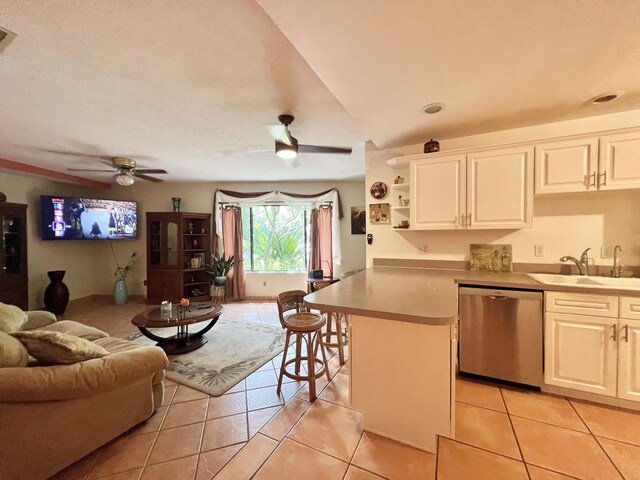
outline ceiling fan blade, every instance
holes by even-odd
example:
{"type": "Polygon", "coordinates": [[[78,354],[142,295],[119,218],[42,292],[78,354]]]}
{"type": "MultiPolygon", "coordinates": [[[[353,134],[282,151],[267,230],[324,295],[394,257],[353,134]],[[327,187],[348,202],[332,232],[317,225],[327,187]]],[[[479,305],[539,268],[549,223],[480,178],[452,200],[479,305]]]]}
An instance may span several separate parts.
{"type": "Polygon", "coordinates": [[[299,153],[313,153],[336,154],[352,154],[352,148],[340,147],[314,146],[316,145],[299,145],[298,148],[299,153]]]}
{"type": "Polygon", "coordinates": [[[169,173],[165,170],[161,169],[135,169],[135,172],[139,174],[165,174],[169,173]]]}
{"type": "Polygon", "coordinates": [[[141,174],[136,171],[132,171],[132,176],[138,179],[144,180],[156,183],[160,183],[164,181],[163,180],[152,177],[142,174],[141,174]]]}
{"type": "Polygon", "coordinates": [[[85,153],[68,151],[52,149],[38,149],[44,152],[75,157],[94,158],[106,160],[110,160],[111,157],[105,155],[87,154],[85,153]]]}
{"type": "Polygon", "coordinates": [[[69,168],[68,171],[78,171],[83,172],[81,171],[88,172],[105,172],[112,173],[116,172],[115,170],[111,169],[111,170],[91,169],[81,169],[69,168]]]}

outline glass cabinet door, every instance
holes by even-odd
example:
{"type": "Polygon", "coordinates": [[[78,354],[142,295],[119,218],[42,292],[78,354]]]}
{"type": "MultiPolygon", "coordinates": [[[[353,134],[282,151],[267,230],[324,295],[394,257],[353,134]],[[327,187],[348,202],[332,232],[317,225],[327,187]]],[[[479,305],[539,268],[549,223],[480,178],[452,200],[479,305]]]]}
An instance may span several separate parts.
{"type": "Polygon", "coordinates": [[[167,222],[167,265],[174,266],[178,264],[179,246],[180,245],[178,235],[178,224],[175,222],[167,222]]]}
{"type": "Polygon", "coordinates": [[[149,261],[150,265],[160,265],[162,260],[162,246],[161,225],[161,221],[154,221],[150,222],[149,229],[149,236],[148,240],[149,244],[148,248],[149,254],[149,261]]]}
{"type": "Polygon", "coordinates": [[[24,266],[22,261],[23,255],[22,249],[23,241],[23,231],[22,218],[10,215],[1,216],[3,243],[3,272],[6,274],[13,274],[22,273],[24,266]]]}

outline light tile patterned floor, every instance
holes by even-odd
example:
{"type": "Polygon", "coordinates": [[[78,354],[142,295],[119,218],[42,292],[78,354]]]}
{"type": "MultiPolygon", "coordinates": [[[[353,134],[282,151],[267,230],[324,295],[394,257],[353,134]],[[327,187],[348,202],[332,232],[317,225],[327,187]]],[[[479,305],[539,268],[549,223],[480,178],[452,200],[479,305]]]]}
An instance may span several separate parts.
{"type": "MultiPolygon", "coordinates": [[[[165,405],[151,418],[55,476],[56,480],[106,479],[117,480],[139,479],[204,480],[219,479],[373,480],[377,479],[504,480],[619,479],[640,480],[640,414],[579,401],[463,380],[457,380],[457,439],[439,438],[438,456],[362,431],[362,414],[349,408],[349,363],[340,369],[334,350],[330,361],[331,383],[324,378],[317,381],[319,399],[309,404],[306,384],[288,381],[281,396],[275,394],[279,358],[274,359],[221,397],[213,397],[170,381],[166,383],[165,405]]],[[[72,302],[63,318],[77,320],[122,337],[138,331],[129,323],[134,314],[147,308],[147,304],[132,302],[123,306],[113,306],[108,298],[72,302]]],[[[225,306],[225,316],[256,323],[278,324],[276,305],[272,303],[232,303],[225,306]]]]}

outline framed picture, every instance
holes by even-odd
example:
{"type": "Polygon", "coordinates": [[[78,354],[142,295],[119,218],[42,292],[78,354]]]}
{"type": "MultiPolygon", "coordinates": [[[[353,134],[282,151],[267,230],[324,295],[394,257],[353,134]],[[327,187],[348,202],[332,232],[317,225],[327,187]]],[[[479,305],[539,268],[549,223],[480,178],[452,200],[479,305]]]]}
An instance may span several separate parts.
{"type": "Polygon", "coordinates": [[[201,268],[205,267],[205,254],[203,253],[194,253],[193,257],[194,258],[192,259],[197,261],[197,266],[191,268],[201,268]]]}
{"type": "Polygon", "coordinates": [[[390,224],[390,207],[389,203],[378,203],[376,204],[369,204],[369,219],[371,224],[390,224]]]}
{"type": "Polygon", "coordinates": [[[381,182],[375,182],[370,188],[370,193],[372,197],[379,200],[385,198],[388,192],[388,187],[385,183],[381,182]]]}
{"type": "Polygon", "coordinates": [[[362,206],[363,207],[351,207],[351,234],[366,234],[366,207],[362,206]]]}

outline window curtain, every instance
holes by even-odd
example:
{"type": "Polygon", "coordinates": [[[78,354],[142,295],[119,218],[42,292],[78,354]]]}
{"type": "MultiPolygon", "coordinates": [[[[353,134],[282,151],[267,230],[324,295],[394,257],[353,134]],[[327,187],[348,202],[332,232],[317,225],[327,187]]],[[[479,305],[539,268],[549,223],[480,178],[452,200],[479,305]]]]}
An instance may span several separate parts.
{"type": "Polygon", "coordinates": [[[227,206],[221,210],[222,240],[223,253],[228,257],[232,254],[235,258],[235,262],[233,267],[227,277],[225,294],[226,298],[239,300],[245,297],[244,271],[243,258],[243,237],[241,209],[239,207],[227,206]]]}
{"type": "Polygon", "coordinates": [[[332,230],[332,207],[322,207],[311,210],[310,233],[310,242],[309,269],[322,269],[324,277],[333,278],[333,272],[332,230]]]}
{"type": "Polygon", "coordinates": [[[247,193],[223,190],[216,190],[214,197],[213,220],[214,244],[214,253],[223,249],[222,240],[223,239],[221,213],[223,205],[233,205],[241,207],[259,206],[271,203],[282,203],[293,206],[301,206],[311,209],[317,209],[322,205],[331,204],[331,246],[332,264],[341,265],[340,222],[343,216],[338,189],[331,189],[314,194],[298,194],[276,191],[247,193]]]}

